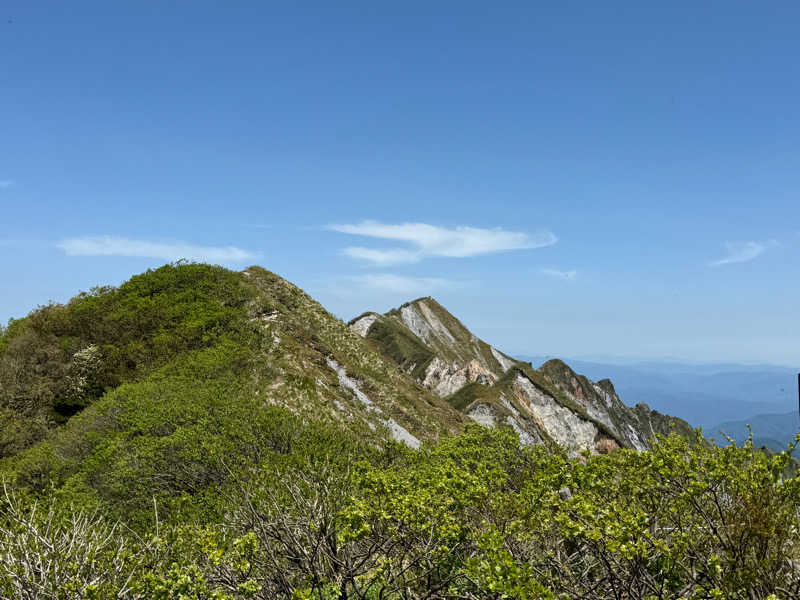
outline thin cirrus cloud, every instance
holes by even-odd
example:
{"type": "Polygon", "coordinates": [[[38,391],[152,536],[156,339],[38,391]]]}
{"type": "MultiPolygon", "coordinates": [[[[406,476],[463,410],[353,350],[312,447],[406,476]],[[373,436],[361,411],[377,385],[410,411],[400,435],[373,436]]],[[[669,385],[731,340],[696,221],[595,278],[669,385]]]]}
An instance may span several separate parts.
{"type": "Polygon", "coordinates": [[[567,281],[574,281],[577,276],[577,270],[563,270],[548,268],[541,269],[541,273],[550,277],[567,281]]]}
{"type": "Polygon", "coordinates": [[[710,262],[708,266],[715,267],[731,264],[747,262],[752,260],[758,257],[765,252],[768,248],[776,246],[779,243],[775,240],[768,240],[764,242],[751,241],[739,242],[730,242],[725,244],[726,254],[723,258],[710,262]]]}
{"type": "Polygon", "coordinates": [[[396,294],[425,294],[437,290],[461,287],[461,283],[451,280],[439,278],[410,277],[387,273],[375,273],[366,275],[347,277],[347,282],[358,288],[367,289],[374,291],[396,294]]]}
{"type": "Polygon", "coordinates": [[[421,258],[417,252],[401,249],[396,249],[382,250],[360,247],[348,247],[343,250],[344,254],[350,257],[372,263],[381,266],[386,266],[395,264],[410,263],[416,262],[421,258]]]}
{"type": "Polygon", "coordinates": [[[197,261],[220,263],[239,263],[258,257],[255,253],[232,246],[219,247],[194,245],[181,242],[173,243],[156,242],[109,236],[67,238],[56,244],[67,256],[114,256],[146,258],[174,261],[182,259],[197,261]]]}
{"type": "Polygon", "coordinates": [[[344,248],[343,253],[347,256],[381,266],[406,263],[413,263],[431,257],[446,257],[461,258],[506,251],[539,248],[552,245],[557,242],[557,237],[549,231],[545,231],[532,234],[509,231],[499,228],[487,229],[463,226],[448,228],[422,223],[387,224],[374,221],[364,221],[356,224],[336,224],[326,227],[330,230],[346,234],[406,243],[410,247],[381,249],[353,246],[344,248]]]}

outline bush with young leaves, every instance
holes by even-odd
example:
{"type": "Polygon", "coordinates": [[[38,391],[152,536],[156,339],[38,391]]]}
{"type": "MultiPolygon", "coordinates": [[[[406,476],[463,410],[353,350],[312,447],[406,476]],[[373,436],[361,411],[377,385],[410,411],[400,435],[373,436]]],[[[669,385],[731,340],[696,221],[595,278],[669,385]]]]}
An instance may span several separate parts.
{"type": "Polygon", "coordinates": [[[4,486],[4,495],[0,503],[0,590],[3,598],[17,598],[27,600],[70,600],[126,597],[132,590],[132,581],[147,556],[149,548],[138,539],[132,542],[119,523],[108,523],[100,514],[77,511],[60,511],[53,507],[43,507],[36,503],[26,504],[4,486]]]}
{"type": "MultiPolygon", "coordinates": [[[[21,502],[9,493],[0,520],[0,589],[6,598],[98,598],[184,600],[369,600],[604,599],[632,600],[789,599],[799,597],[800,480],[782,478],[792,450],[770,457],[748,445],[720,448],[678,437],[661,438],[649,452],[621,451],[571,460],[540,448],[522,447],[513,431],[469,426],[464,433],[414,450],[392,441],[376,446],[337,426],[303,421],[277,409],[266,413],[231,445],[209,446],[206,467],[225,476],[225,484],[205,489],[204,496],[218,508],[213,511],[175,511],[161,491],[145,521],[137,511],[136,532],[99,516],[65,510],[63,493],[50,500],[52,506],[21,502]],[[228,448],[248,450],[244,461],[236,461],[228,448]]],[[[162,461],[156,469],[143,474],[174,467],[162,461]]],[[[140,490],[130,490],[130,497],[142,501],[140,490]]]]}

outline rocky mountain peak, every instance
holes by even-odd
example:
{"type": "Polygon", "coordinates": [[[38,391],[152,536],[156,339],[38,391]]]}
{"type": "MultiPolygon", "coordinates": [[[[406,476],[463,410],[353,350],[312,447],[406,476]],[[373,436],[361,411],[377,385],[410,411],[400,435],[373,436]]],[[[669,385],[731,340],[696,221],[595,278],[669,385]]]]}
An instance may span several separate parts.
{"type": "Polygon", "coordinates": [[[432,297],[423,297],[406,303],[381,315],[369,311],[350,321],[349,327],[363,337],[380,341],[380,346],[384,353],[388,351],[404,370],[414,373],[425,386],[443,396],[450,395],[468,383],[481,379],[492,382],[496,381],[517,362],[478,338],[432,297]]]}
{"type": "Polygon", "coordinates": [[[688,434],[691,430],[685,422],[650,411],[626,406],[620,399],[609,379],[594,382],[576,373],[561,359],[550,359],[537,370],[531,364],[516,360],[474,335],[465,325],[432,297],[423,297],[406,303],[383,314],[367,312],[352,320],[348,325],[377,350],[392,360],[421,385],[446,400],[473,420],[488,426],[508,425],[517,432],[522,442],[531,444],[552,443],[575,455],[585,448],[592,452],[606,452],[618,447],[646,449],[656,433],[667,433],[675,429],[688,434]]]}

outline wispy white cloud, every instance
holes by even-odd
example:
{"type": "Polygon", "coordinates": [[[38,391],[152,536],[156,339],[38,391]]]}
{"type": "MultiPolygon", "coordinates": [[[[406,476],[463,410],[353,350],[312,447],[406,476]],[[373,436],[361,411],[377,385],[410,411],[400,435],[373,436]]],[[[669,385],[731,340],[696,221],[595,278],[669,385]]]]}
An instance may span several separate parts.
{"type": "Polygon", "coordinates": [[[14,185],[14,181],[6,179],[0,179],[0,189],[5,189],[9,188],[14,185]]]}
{"type": "Polygon", "coordinates": [[[421,257],[420,253],[399,248],[383,250],[360,247],[347,247],[342,250],[342,253],[352,258],[363,260],[370,262],[376,265],[385,266],[397,264],[417,262],[421,257]]]}
{"type": "Polygon", "coordinates": [[[462,287],[462,282],[439,278],[410,277],[387,273],[376,273],[344,278],[348,283],[358,288],[395,294],[426,294],[438,290],[462,287]]]}
{"type": "Polygon", "coordinates": [[[166,243],[109,236],[98,236],[94,237],[75,237],[62,240],[57,245],[69,256],[116,256],[150,258],[172,261],[183,259],[217,263],[241,263],[257,257],[255,253],[232,246],[217,247],[192,245],[181,242],[173,243],[166,243]]]}
{"type": "Polygon", "coordinates": [[[574,281],[577,276],[577,270],[562,270],[547,268],[543,268],[545,269],[541,269],[541,273],[548,276],[555,278],[560,279],[567,281],[574,281]]]}
{"type": "Polygon", "coordinates": [[[778,245],[777,240],[769,240],[762,242],[753,241],[737,242],[729,242],[725,244],[727,255],[720,259],[710,262],[708,266],[715,267],[729,264],[740,263],[750,261],[756,258],[762,254],[769,248],[778,245]]]}
{"type": "Polygon", "coordinates": [[[342,250],[345,255],[379,265],[386,265],[417,262],[428,257],[453,257],[460,258],[505,251],[538,248],[552,245],[557,242],[557,238],[553,233],[546,231],[531,234],[520,232],[507,231],[500,228],[487,229],[463,226],[448,228],[421,223],[387,224],[374,221],[364,221],[356,224],[336,224],[328,226],[330,230],[347,234],[408,243],[410,248],[398,248],[378,249],[358,247],[349,247],[342,250]]]}

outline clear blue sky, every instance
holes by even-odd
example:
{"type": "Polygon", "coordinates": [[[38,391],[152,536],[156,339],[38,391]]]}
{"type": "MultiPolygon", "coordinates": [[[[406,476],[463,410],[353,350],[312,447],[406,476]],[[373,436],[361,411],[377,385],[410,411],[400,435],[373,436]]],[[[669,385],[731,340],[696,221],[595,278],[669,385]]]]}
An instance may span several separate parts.
{"type": "Polygon", "coordinates": [[[631,357],[800,364],[800,3],[717,2],[399,3],[325,3],[115,2],[10,2],[0,5],[0,320],[21,316],[47,300],[61,301],[95,284],[118,283],[133,274],[180,256],[208,259],[237,269],[256,262],[295,282],[345,320],[369,308],[381,311],[417,296],[432,294],[482,337],[511,353],[631,357]]]}

